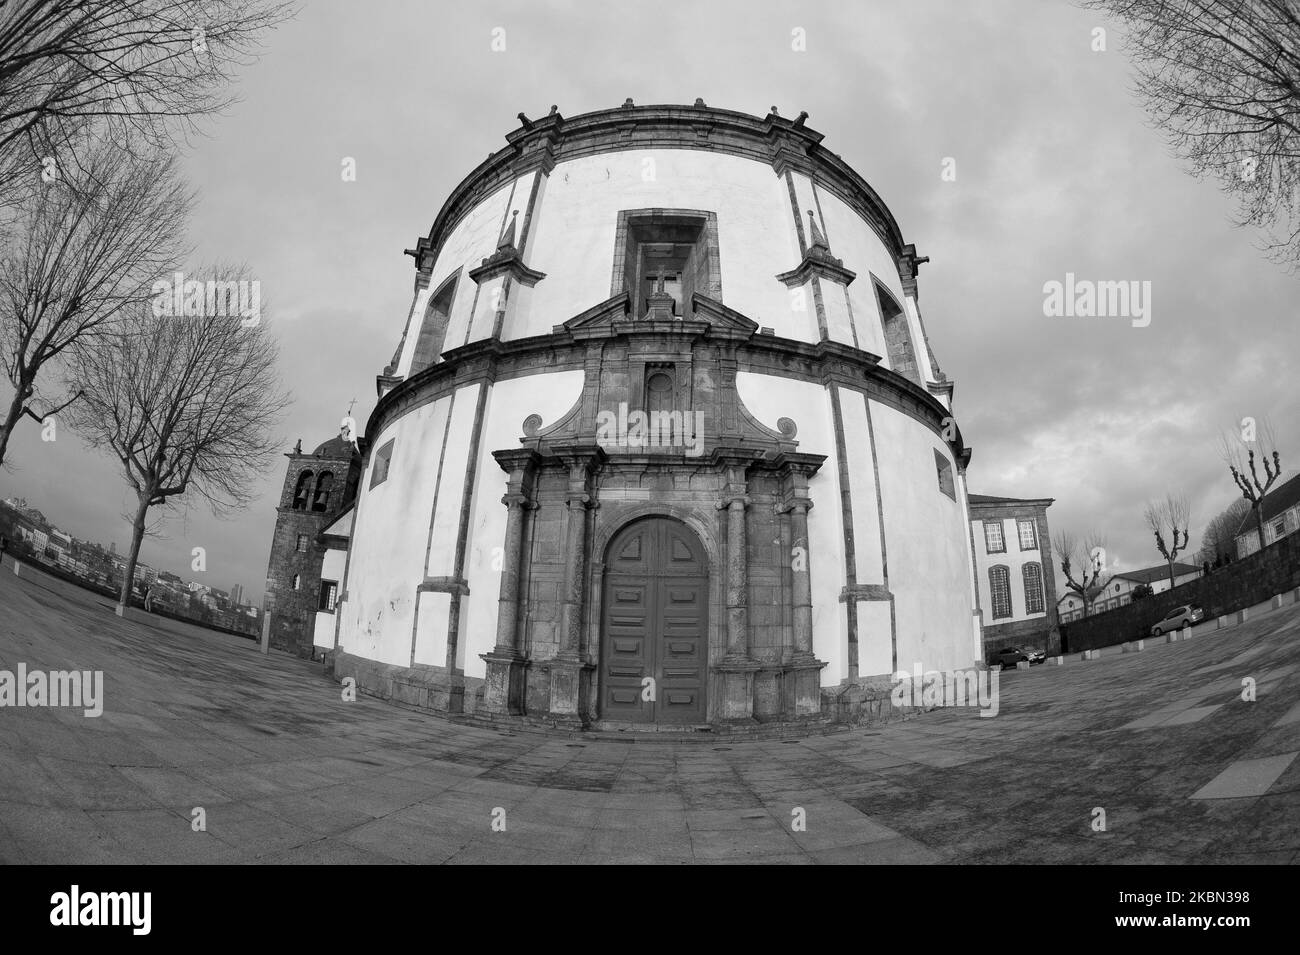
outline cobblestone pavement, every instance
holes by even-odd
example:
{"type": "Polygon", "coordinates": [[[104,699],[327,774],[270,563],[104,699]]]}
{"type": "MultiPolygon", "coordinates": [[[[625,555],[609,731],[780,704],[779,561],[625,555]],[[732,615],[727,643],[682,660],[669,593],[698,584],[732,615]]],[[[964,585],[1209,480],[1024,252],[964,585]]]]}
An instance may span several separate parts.
{"type": "Polygon", "coordinates": [[[904,722],[793,741],[630,742],[502,732],[448,721],[364,697],[348,704],[318,665],[274,653],[264,658],[251,641],[164,621],[141,623],[116,619],[108,600],[47,578],[15,578],[7,560],[0,576],[0,670],[104,670],[104,715],[87,719],[80,709],[0,708],[0,860],[8,863],[391,862],[423,863],[732,862],[1182,863],[1295,862],[1300,854],[1300,608],[1292,604],[1217,633],[1210,622],[1191,641],[1147,646],[1147,651],[1002,674],[1000,714],[980,719],[976,709],[937,709],[904,722]],[[1256,681],[1257,702],[1240,699],[1246,676],[1256,681]],[[203,808],[207,831],[192,831],[193,810],[203,808]],[[1094,808],[1105,809],[1106,832],[1093,831],[1094,808]],[[791,825],[802,808],[807,831],[791,825]]]}

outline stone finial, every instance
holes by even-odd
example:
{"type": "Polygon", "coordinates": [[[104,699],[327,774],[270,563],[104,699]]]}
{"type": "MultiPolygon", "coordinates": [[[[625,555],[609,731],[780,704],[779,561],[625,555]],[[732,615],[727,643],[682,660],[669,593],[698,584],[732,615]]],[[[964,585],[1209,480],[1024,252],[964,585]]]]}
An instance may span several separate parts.
{"type": "Polygon", "coordinates": [[[302,445],[301,438],[299,438],[296,443],[292,453],[297,454],[302,454],[302,445]]]}
{"type": "Polygon", "coordinates": [[[548,116],[556,116],[558,112],[558,106],[553,103],[550,108],[548,116]]]}
{"type": "Polygon", "coordinates": [[[523,111],[519,112],[517,117],[524,128],[530,130],[533,128],[533,124],[523,111]]]}
{"type": "Polygon", "coordinates": [[[627,109],[633,108],[634,105],[632,97],[627,97],[622,105],[622,108],[627,109]]]}
{"type": "Polygon", "coordinates": [[[696,97],[694,104],[695,107],[705,107],[706,105],[702,98],[696,97]]]}
{"type": "Polygon", "coordinates": [[[814,212],[810,209],[808,213],[810,221],[811,246],[814,248],[820,248],[829,252],[829,246],[825,237],[818,226],[814,216],[814,212]]]}
{"type": "Polygon", "coordinates": [[[518,210],[514,210],[510,221],[503,233],[497,245],[497,250],[501,251],[514,248],[516,231],[515,226],[518,210]]]}
{"type": "Polygon", "coordinates": [[[803,127],[809,115],[806,111],[801,111],[793,122],[793,126],[797,128],[803,127]]]}
{"type": "Polygon", "coordinates": [[[777,106],[773,105],[770,108],[770,114],[776,116],[780,116],[777,106]]]}
{"type": "Polygon", "coordinates": [[[646,297],[647,312],[644,318],[648,320],[671,320],[677,317],[674,313],[674,307],[675,303],[672,295],[665,291],[665,271],[662,265],[657,270],[657,279],[654,291],[646,297]]]}

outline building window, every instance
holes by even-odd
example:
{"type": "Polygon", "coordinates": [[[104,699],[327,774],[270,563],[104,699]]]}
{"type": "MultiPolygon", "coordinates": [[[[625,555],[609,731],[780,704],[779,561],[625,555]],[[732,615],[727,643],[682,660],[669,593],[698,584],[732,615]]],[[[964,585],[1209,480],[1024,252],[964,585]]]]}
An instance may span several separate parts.
{"type": "Polygon", "coordinates": [[[917,384],[921,384],[921,377],[905,312],[895,299],[878,282],[875,287],[880,311],[890,369],[917,384]]]}
{"type": "Polygon", "coordinates": [[[306,553],[308,549],[308,539],[307,535],[298,534],[296,542],[296,551],[300,553],[306,553]]]}
{"type": "Polygon", "coordinates": [[[313,497],[312,511],[322,512],[327,511],[333,482],[333,476],[331,472],[325,471],[318,476],[313,497]]]}
{"type": "Polygon", "coordinates": [[[1012,606],[1009,582],[1009,569],[1005,566],[1000,565],[989,568],[993,615],[994,619],[1010,618],[1012,614],[1012,606]]]}
{"type": "Polygon", "coordinates": [[[308,508],[313,472],[306,470],[300,474],[296,485],[292,507],[296,510],[307,510],[308,508]]]}
{"type": "Polygon", "coordinates": [[[1036,522],[1031,519],[1020,519],[1017,523],[1018,528],[1019,546],[1021,551],[1038,550],[1038,545],[1036,531],[1036,522]]]}
{"type": "Polygon", "coordinates": [[[987,553],[1001,553],[1006,551],[1003,535],[1002,521],[984,521],[984,530],[987,553]]]}
{"type": "Polygon", "coordinates": [[[301,579],[299,574],[295,574],[292,579],[292,589],[295,591],[299,591],[301,588],[301,579]]]}
{"type": "Polygon", "coordinates": [[[335,609],[337,594],[337,581],[322,581],[321,582],[318,609],[325,612],[333,613],[335,609]]]}
{"type": "Polygon", "coordinates": [[[417,339],[410,370],[411,376],[439,361],[446,344],[445,340],[450,320],[459,271],[444,282],[429,300],[417,339]]]}
{"type": "Polygon", "coordinates": [[[1039,613],[1044,611],[1044,598],[1042,568],[1040,564],[1036,562],[1023,564],[1022,570],[1025,598],[1025,610],[1027,614],[1039,613]]]}
{"type": "Polygon", "coordinates": [[[1272,526],[1274,539],[1279,539],[1286,535],[1285,526],[1285,517],[1278,519],[1272,526]]]}
{"type": "Polygon", "coordinates": [[[716,213],[685,209],[640,209],[619,211],[616,229],[611,295],[625,291],[629,293],[634,317],[643,317],[648,311],[647,297],[656,290],[661,269],[664,279],[664,291],[673,298],[674,316],[689,317],[693,311],[693,296],[698,293],[720,302],[722,297],[716,213]]]}
{"type": "Polygon", "coordinates": [[[375,453],[371,473],[370,488],[373,488],[387,480],[393,448],[394,440],[390,440],[375,453]]]}
{"type": "Polygon", "coordinates": [[[952,464],[946,456],[936,448],[934,451],[939,490],[955,501],[955,489],[952,464]]]}

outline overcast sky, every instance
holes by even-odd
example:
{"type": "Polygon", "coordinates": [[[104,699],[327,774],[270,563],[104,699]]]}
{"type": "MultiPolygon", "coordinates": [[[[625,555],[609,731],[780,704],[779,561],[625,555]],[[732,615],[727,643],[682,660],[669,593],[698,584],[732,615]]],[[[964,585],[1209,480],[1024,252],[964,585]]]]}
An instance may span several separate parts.
{"type": "MultiPolygon", "coordinates": [[[[1051,528],[1106,533],[1113,569],[1147,567],[1160,561],[1142,521],[1143,502],[1172,489],[1192,499],[1193,551],[1205,523],[1237,496],[1216,449],[1218,433],[1248,415],[1273,419],[1287,476],[1300,460],[1295,379],[1297,279],[1259,253],[1260,235],[1232,225],[1233,208],[1214,183],[1194,180],[1143,118],[1117,31],[1110,30],[1106,53],[1090,50],[1098,16],[1056,0],[833,3],[370,2],[308,0],[297,18],[268,37],[264,59],[241,77],[240,101],[184,158],[200,200],[191,230],[201,259],[245,261],[262,284],[263,310],[281,340],[284,378],[296,399],[282,429],[286,452],[299,436],[309,448],[333,435],[352,398],[363,423],[376,401],[374,381],[399,341],[412,294],[413,261],[402,252],[429,228],[449,191],[517,125],[517,112],[539,117],[555,103],[565,116],[634,102],[707,104],[764,115],[774,103],[786,117],[807,110],[809,126],[875,187],[928,263],[921,270],[921,307],[938,362],[956,384],[955,413],[974,454],[968,482],[973,493],[1052,498],[1051,528]],[[1069,273],[1085,279],[1151,281],[1151,322],[1143,329],[1122,318],[1045,318],[1043,285],[1069,273]],[[342,158],[356,159],[356,182],[341,181],[342,158]],[[940,179],[945,156],[956,160],[956,181],[940,179]],[[505,28],[506,51],[490,50],[495,27],[505,28]],[[791,50],[794,28],[806,31],[806,52],[791,50]]],[[[14,434],[0,497],[21,496],[78,538],[128,545],[126,486],[116,468],[63,431],[49,444],[30,420],[14,434]]],[[[253,507],[220,521],[195,506],[143,545],[144,561],[260,600],[284,468],[278,461],[253,507]],[[207,575],[189,571],[193,546],[207,548],[207,575]]]]}

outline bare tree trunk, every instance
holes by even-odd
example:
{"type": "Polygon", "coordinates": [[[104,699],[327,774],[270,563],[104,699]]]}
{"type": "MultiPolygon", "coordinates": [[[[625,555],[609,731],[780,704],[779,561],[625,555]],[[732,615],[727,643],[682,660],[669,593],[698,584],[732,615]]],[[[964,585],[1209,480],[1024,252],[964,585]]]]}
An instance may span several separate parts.
{"type": "Polygon", "coordinates": [[[1167,562],[1169,583],[1172,590],[1176,585],[1175,580],[1174,563],[1173,559],[1168,559],[1167,562]]]}
{"type": "Polygon", "coordinates": [[[0,424],[0,464],[3,464],[9,440],[14,428],[21,417],[24,400],[24,389],[20,388],[15,390],[14,396],[4,420],[0,424]]]}
{"type": "Polygon", "coordinates": [[[124,616],[125,610],[129,605],[135,569],[145,530],[149,496],[142,493],[138,499],[138,506],[132,525],[132,538],[124,571],[124,580],[120,594],[119,603],[115,611],[118,617],[124,616]]]}
{"type": "Polygon", "coordinates": [[[1261,498],[1254,509],[1256,518],[1259,548],[1262,553],[1266,545],[1264,520],[1262,514],[1262,507],[1263,499],[1261,498]]]}

